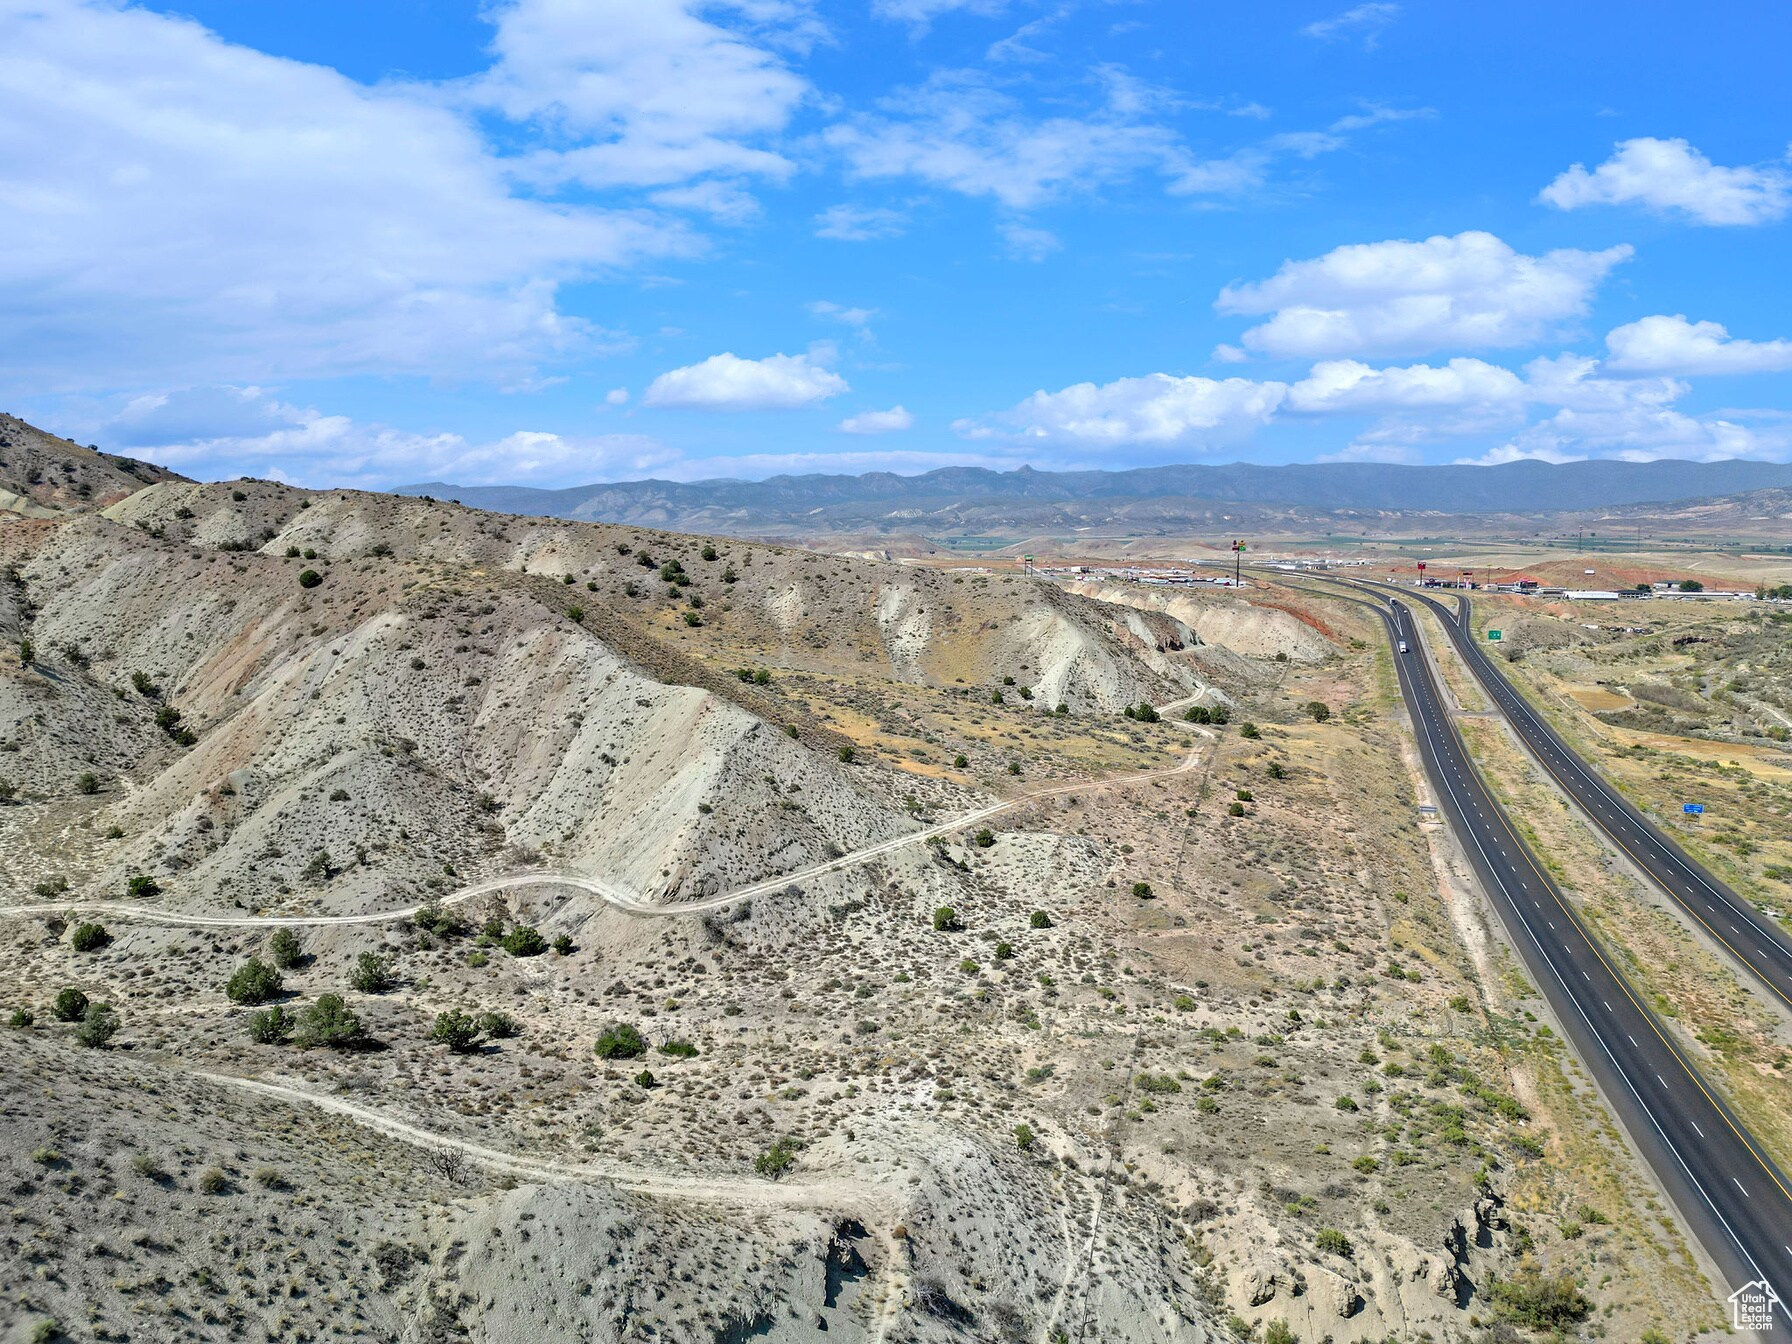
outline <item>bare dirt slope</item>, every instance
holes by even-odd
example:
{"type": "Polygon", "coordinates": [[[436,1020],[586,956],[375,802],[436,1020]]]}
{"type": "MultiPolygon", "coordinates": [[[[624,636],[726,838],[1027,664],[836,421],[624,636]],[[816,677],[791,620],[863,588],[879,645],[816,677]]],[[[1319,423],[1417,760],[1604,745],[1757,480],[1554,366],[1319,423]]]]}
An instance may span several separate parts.
{"type": "Polygon", "coordinates": [[[49,434],[13,416],[0,413],[0,509],[36,516],[102,508],[154,482],[186,479],[165,468],[131,458],[107,454],[49,434]]]}
{"type": "Polygon", "coordinates": [[[1461,1340],[1553,1293],[1621,1337],[1708,1323],[1693,1271],[1647,1207],[1620,1149],[1572,1130],[1550,1041],[1518,997],[1476,975],[1418,825],[1384,664],[1346,617],[1288,605],[1267,627],[1319,641],[1290,648],[1044,584],[617,527],[489,515],[426,499],[160,480],[97,512],[0,516],[0,745],[0,888],[0,974],[0,1132],[13,1221],[0,1241],[0,1333],[90,1339],[1191,1341],[1232,1337],[1461,1340]],[[469,883],[548,866],[590,874],[664,913],[642,914],[565,883],[507,887],[439,909],[469,883]],[[1025,804],[925,844],[880,848],[1003,797],[1025,804]],[[1139,710],[1141,702],[1230,710],[1206,736],[1139,710]],[[286,945],[259,919],[339,914],[371,922],[305,927],[286,945]],[[795,879],[822,862],[869,847],[872,857],[795,879]],[[752,899],[689,908],[753,883],[752,899]],[[193,927],[168,914],[242,921],[193,927]]]}

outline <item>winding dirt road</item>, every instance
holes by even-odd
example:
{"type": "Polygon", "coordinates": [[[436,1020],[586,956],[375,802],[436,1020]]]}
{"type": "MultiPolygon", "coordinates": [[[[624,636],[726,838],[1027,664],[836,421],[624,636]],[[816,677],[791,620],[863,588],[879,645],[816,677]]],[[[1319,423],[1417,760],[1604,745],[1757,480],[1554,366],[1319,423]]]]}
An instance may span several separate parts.
{"type": "MultiPolygon", "coordinates": [[[[1050,798],[1084,791],[1150,782],[1190,772],[1201,762],[1202,741],[1214,739],[1212,731],[1166,718],[1177,727],[1186,727],[1198,738],[1181,764],[1165,769],[1059,785],[993,803],[942,823],[887,839],[837,857],[700,900],[670,904],[648,900],[612,879],[568,870],[523,870],[474,883],[425,904],[443,908],[523,886],[552,885],[576,887],[631,915],[648,917],[702,914],[856,866],[891,853],[978,825],[1002,814],[1050,798]]],[[[266,916],[190,914],[128,902],[74,902],[0,906],[0,918],[59,914],[70,910],[172,925],[199,927],[314,927],[376,924],[410,919],[427,906],[420,904],[377,912],[334,916],[266,916]]],[[[1166,714],[1189,702],[1193,697],[1159,707],[1166,714]]]]}

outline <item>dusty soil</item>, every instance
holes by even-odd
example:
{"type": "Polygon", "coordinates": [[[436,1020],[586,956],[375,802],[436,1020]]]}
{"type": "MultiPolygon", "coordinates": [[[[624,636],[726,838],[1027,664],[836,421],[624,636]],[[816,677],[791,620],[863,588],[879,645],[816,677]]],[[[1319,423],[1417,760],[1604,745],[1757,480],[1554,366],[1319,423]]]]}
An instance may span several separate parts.
{"type": "Polygon", "coordinates": [[[1347,609],[1284,595],[1274,611],[1155,611],[1034,582],[624,528],[482,514],[435,500],[164,480],[107,506],[0,515],[0,624],[33,655],[0,668],[0,876],[10,903],[52,909],[0,921],[4,1154],[11,1197],[0,1330],[91,1339],[1191,1340],[1287,1327],[1302,1340],[1477,1339],[1497,1314],[1488,1287],[1530,1260],[1579,1282],[1600,1322],[1704,1325],[1664,1266],[1673,1241],[1624,1224],[1572,1239],[1548,1227],[1621,1177],[1551,1081],[1565,1068],[1484,977],[1423,828],[1384,652],[1347,609]],[[664,912],[772,879],[764,893],[722,908],[642,915],[574,886],[520,886],[418,918],[386,919],[484,879],[546,866],[593,874],[664,912]],[[280,953],[265,926],[185,926],[117,911],[122,901],[175,916],[373,916],[372,922],[304,928],[265,1005],[225,992],[236,970],[280,953]],[[964,832],[798,881],[787,877],[1008,797],[1074,783],[964,832]],[[306,1025],[330,994],[362,1025],[345,1047],[252,1039],[255,1016],[276,1005],[306,1025]],[[116,1033],[85,1046],[52,1006],[71,987],[116,1012],[116,1033]],[[1140,703],[1229,711],[1188,772],[1189,728],[1138,714],[1140,703]],[[435,1035],[444,1013],[497,1014],[459,1054],[435,1035]]]}

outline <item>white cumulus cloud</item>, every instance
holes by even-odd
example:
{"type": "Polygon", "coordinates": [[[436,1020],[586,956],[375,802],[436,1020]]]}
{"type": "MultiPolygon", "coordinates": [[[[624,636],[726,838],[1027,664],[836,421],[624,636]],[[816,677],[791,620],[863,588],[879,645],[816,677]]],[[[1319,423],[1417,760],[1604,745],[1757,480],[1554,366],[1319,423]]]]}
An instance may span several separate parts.
{"type": "Polygon", "coordinates": [[[863,412],[843,419],[837,427],[842,432],[858,435],[873,435],[907,430],[912,427],[915,417],[903,407],[898,405],[887,410],[863,412]]]}
{"type": "Polygon", "coordinates": [[[761,359],[745,359],[726,351],[695,364],[667,371],[654,379],[643,396],[644,406],[724,411],[791,409],[802,407],[851,390],[845,379],[825,366],[825,361],[815,353],[796,355],[777,354],[761,359]]]}
{"type": "Polygon", "coordinates": [[[1304,379],[1289,386],[1285,409],[1306,414],[1368,413],[1522,403],[1526,397],[1524,383],[1512,370],[1474,358],[1455,358],[1439,368],[1423,364],[1377,369],[1356,360],[1325,361],[1314,365],[1304,379]]]}
{"type": "Polygon", "coordinates": [[[1565,408],[1478,457],[1458,459],[1463,462],[1488,465],[1523,459],[1562,462],[1596,456],[1641,461],[1669,458],[1708,461],[1743,457],[1783,459],[1792,449],[1792,436],[1780,431],[1761,432],[1720,417],[1695,417],[1671,408],[1636,408],[1625,410],[1583,411],[1565,408]]]}
{"type": "Polygon", "coordinates": [[[863,307],[842,305],[826,300],[817,300],[806,305],[808,311],[816,317],[832,320],[856,329],[865,329],[871,318],[877,315],[877,310],[863,307]]]}
{"type": "Polygon", "coordinates": [[[1781,339],[1759,342],[1731,337],[1723,325],[1709,321],[1689,322],[1684,315],[1653,315],[1613,329],[1606,337],[1608,352],[1607,365],[1614,370],[1687,376],[1775,372],[1792,369],[1792,341],[1781,339]]]}
{"type": "Polygon", "coordinates": [[[100,439],[133,449],[198,477],[246,473],[313,485],[350,485],[379,489],[433,479],[463,484],[551,484],[570,479],[613,479],[637,477],[678,461],[679,454],[648,436],[627,434],[583,436],[521,430],[486,441],[471,441],[453,432],[423,433],[358,421],[285,401],[257,387],[199,386],[140,396],[92,430],[100,439]]]}
{"type": "Polygon", "coordinates": [[[843,241],[872,241],[900,236],[906,229],[908,218],[902,211],[881,207],[866,207],[840,204],[828,208],[814,217],[816,236],[843,241]]]}
{"type": "Polygon", "coordinates": [[[884,115],[862,116],[830,127],[822,134],[827,144],[844,156],[852,175],[867,179],[912,177],[971,196],[988,197],[1011,209],[1035,208],[1070,188],[1126,179],[1143,168],[1172,169],[1183,161],[1175,134],[1141,115],[1141,109],[1110,87],[1104,107],[1086,116],[1034,116],[983,76],[967,71],[941,71],[921,86],[884,101],[884,115]]]}
{"type": "Polygon", "coordinates": [[[42,391],[118,388],[189,379],[242,383],[300,376],[412,373],[522,381],[538,362],[600,349],[616,338],[560,311],[559,284],[632,262],[692,249],[684,229],[640,212],[546,203],[516,194],[509,166],[435,90],[363,85],[325,67],[277,58],[226,42],[193,21],[97,0],[8,0],[0,65],[0,178],[13,185],[0,195],[1,386],[42,391]]]}
{"type": "MultiPolygon", "coordinates": [[[[523,159],[524,168],[541,181],[577,181],[590,186],[665,186],[709,175],[785,178],[794,166],[771,144],[810,90],[769,43],[814,36],[800,6],[734,6],[735,27],[719,22],[712,7],[693,0],[510,0],[493,8],[495,65],[463,86],[462,93],[476,105],[493,107],[512,120],[547,125],[571,142],[564,147],[538,150],[523,159]],[[768,33],[754,33],[753,18],[765,19],[768,33]]],[[[739,199],[725,194],[692,202],[700,208],[739,211],[739,199]]]]}
{"type": "Polygon", "coordinates": [[[1398,4],[1372,0],[1372,2],[1357,5],[1331,18],[1310,23],[1301,30],[1304,35],[1322,40],[1331,40],[1360,38],[1365,48],[1371,50],[1377,46],[1381,29],[1398,16],[1400,11],[1398,4]]]}
{"type": "Polygon", "coordinates": [[[1780,220],[1792,209],[1792,177],[1782,165],[1725,167],[1714,164],[1685,140],[1642,137],[1619,142],[1610,158],[1590,171],[1583,164],[1574,164],[1543,189],[1538,199],[1565,210],[1598,204],[1632,204],[1681,215],[1697,223],[1720,226],[1757,225],[1780,220]]]}
{"type": "Polygon", "coordinates": [[[1054,392],[1038,391],[1008,411],[980,420],[960,420],[953,427],[969,438],[1019,437],[1029,440],[1108,446],[1143,445],[1201,452],[1225,446],[1249,435],[1271,418],[1287,391],[1286,384],[1235,378],[1221,380],[1157,373],[1100,384],[1085,382],[1054,392]]]}
{"type": "Polygon", "coordinates": [[[1520,253],[1492,234],[1473,230],[1458,235],[1341,246],[1318,258],[1285,262],[1275,275],[1260,282],[1227,286],[1215,303],[1220,313],[1269,317],[1241,337],[1242,346],[1262,355],[1324,357],[1421,352],[1444,347],[1507,347],[1535,342],[1565,320],[1584,314],[1594,290],[1612,268],[1633,255],[1627,244],[1593,252],[1562,248],[1536,257],[1520,253]]]}

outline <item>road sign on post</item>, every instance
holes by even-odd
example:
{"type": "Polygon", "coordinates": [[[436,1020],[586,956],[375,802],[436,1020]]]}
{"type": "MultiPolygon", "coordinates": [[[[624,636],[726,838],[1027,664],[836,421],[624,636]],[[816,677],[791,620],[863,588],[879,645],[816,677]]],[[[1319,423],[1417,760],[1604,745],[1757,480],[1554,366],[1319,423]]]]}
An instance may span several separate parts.
{"type": "Polygon", "coordinates": [[[1687,803],[1683,805],[1683,813],[1695,816],[1702,816],[1705,809],[1703,804],[1697,803],[1687,803]]]}
{"type": "Polygon", "coordinates": [[[1489,642],[1501,642],[1503,639],[1503,632],[1498,629],[1489,629],[1486,633],[1486,637],[1489,642]]]}

